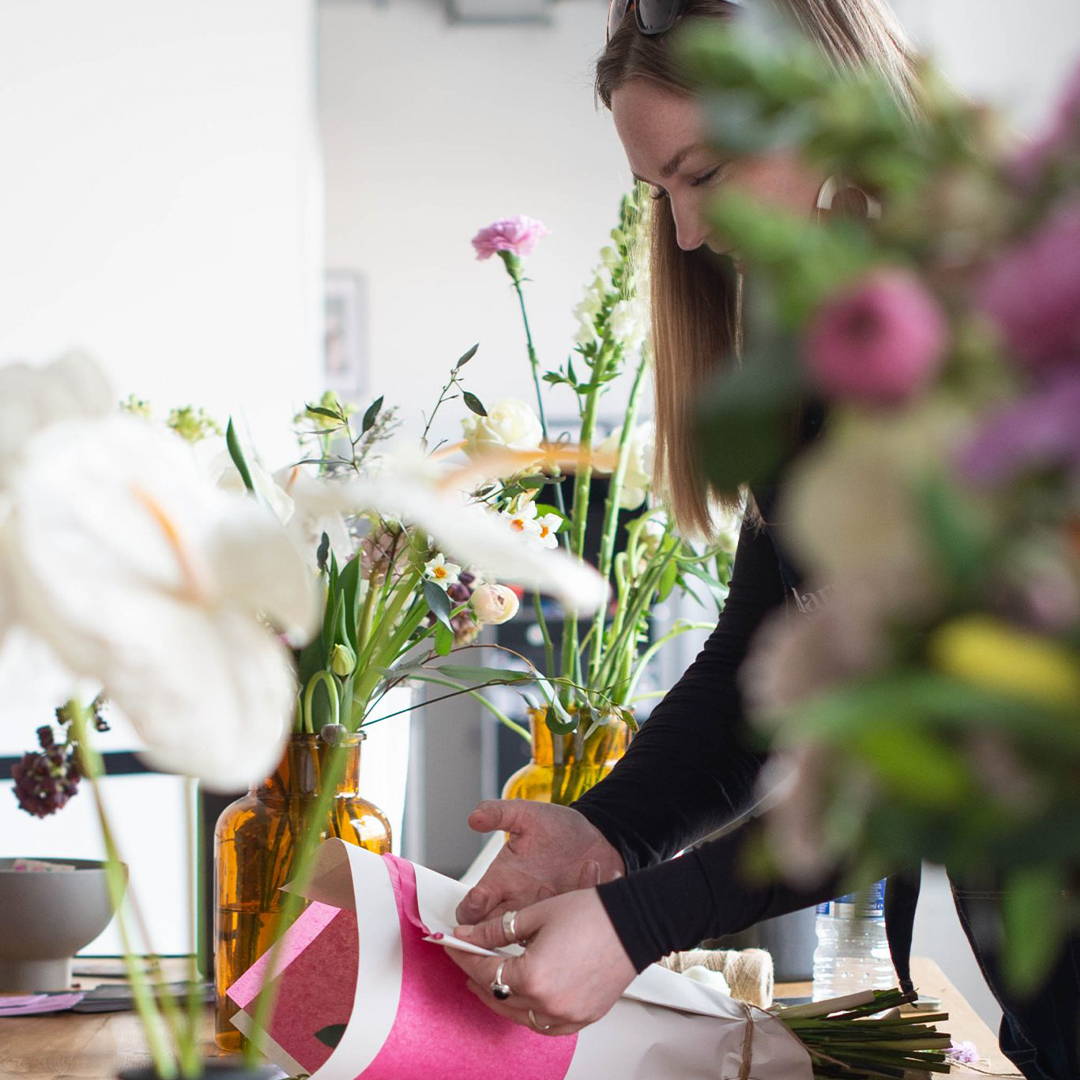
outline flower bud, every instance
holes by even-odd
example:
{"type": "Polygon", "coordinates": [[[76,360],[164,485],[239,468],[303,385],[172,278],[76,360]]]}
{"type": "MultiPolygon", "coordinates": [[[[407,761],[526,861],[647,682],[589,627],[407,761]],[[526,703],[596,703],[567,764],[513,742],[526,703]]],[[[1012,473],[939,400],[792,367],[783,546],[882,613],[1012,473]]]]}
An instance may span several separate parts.
{"type": "Polygon", "coordinates": [[[482,624],[499,625],[513,618],[519,607],[519,602],[515,593],[507,586],[495,584],[483,584],[474,591],[471,600],[473,609],[478,619],[482,624]]]}
{"type": "Polygon", "coordinates": [[[331,670],[336,676],[345,677],[353,673],[356,666],[356,655],[353,649],[348,644],[337,644],[330,650],[329,665],[331,670]]]}

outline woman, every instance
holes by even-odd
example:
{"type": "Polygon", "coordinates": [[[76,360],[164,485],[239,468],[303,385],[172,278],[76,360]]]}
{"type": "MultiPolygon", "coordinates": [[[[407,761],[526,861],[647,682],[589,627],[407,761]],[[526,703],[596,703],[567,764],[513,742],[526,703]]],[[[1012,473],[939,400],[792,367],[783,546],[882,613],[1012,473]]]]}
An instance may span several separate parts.
{"type": "MultiPolygon", "coordinates": [[[[756,829],[750,812],[762,763],[745,730],[736,676],[751,637],[766,615],[797,596],[799,576],[769,528],[775,488],[761,487],[752,492],[761,519],[743,526],[725,610],[699,657],[659,705],[612,774],[570,808],[527,802],[483,802],[469,818],[474,830],[509,832],[509,842],[459,908],[460,936],[491,948],[526,938],[525,955],[505,962],[449,951],[469,977],[472,991],[503,1016],[553,1035],[573,1032],[604,1015],[639,971],[668,953],[836,895],[837,878],[802,894],[779,885],[750,886],[738,878],[741,855],[756,829]],[[676,858],[676,854],[727,825],[733,827],[676,858]]],[[[653,304],[658,472],[683,529],[708,531],[711,495],[692,436],[693,405],[702,385],[733,352],[738,332],[738,282],[723,238],[709,232],[704,204],[719,184],[739,186],[791,213],[868,212],[869,200],[785,154],[729,162],[703,141],[697,106],[671,59],[668,31],[682,18],[737,18],[740,4],[711,0],[612,0],[608,44],[597,65],[597,91],[613,118],[634,176],[653,188],[653,304]]],[[[901,35],[881,0],[786,0],[781,4],[839,67],[866,66],[885,76],[902,104],[916,112],[915,79],[901,35]]],[[[1040,1030],[1041,1013],[1004,1000],[1003,1049],[1034,1079],[1080,1076],[1072,1032],[1040,1030]]],[[[807,407],[794,448],[814,435],[821,414],[807,407]]],[[[1076,978],[1057,987],[1070,1002],[1075,1032],[1076,978]]],[[[994,958],[984,948],[980,957],[992,985],[997,982],[994,958]]]]}

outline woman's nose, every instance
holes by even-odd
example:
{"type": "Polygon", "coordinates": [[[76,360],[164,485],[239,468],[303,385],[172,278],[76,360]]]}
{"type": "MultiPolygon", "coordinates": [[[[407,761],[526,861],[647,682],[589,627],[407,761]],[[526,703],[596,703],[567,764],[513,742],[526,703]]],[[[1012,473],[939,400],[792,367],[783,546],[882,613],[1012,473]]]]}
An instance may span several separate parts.
{"type": "Polygon", "coordinates": [[[706,240],[708,236],[708,230],[696,205],[689,205],[685,203],[676,203],[673,199],[671,207],[676,230],[676,239],[678,247],[685,251],[693,251],[700,247],[706,240]]]}

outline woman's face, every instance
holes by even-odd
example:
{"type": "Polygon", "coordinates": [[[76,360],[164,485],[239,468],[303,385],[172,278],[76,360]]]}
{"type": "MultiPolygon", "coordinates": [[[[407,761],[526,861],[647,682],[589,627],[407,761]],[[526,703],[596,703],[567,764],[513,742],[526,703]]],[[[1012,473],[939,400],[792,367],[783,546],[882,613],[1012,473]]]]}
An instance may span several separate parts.
{"type": "Polygon", "coordinates": [[[640,77],[626,82],[612,94],[612,115],[634,177],[651,185],[654,197],[668,199],[676,228],[678,247],[688,252],[705,244],[717,253],[727,253],[731,246],[709,228],[704,211],[709,198],[721,185],[744,189],[760,201],[796,214],[812,214],[824,176],[815,175],[793,156],[781,153],[738,159],[726,158],[704,142],[700,108],[695,100],[640,77]]]}

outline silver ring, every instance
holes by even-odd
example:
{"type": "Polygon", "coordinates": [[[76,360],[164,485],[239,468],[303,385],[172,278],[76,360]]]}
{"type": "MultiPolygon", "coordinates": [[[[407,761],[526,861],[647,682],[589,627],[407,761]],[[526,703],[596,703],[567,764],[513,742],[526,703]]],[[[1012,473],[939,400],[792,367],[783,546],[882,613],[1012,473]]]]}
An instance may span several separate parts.
{"type": "Polygon", "coordinates": [[[533,1009],[531,1007],[528,1011],[529,1020],[532,1027],[538,1032],[544,1032],[548,1031],[552,1028],[553,1024],[540,1024],[533,1009]]]}
{"type": "Polygon", "coordinates": [[[500,962],[496,970],[495,976],[490,985],[490,990],[493,997],[499,1000],[506,1000],[511,996],[512,992],[510,986],[503,981],[503,974],[504,962],[500,962]]]}
{"type": "Polygon", "coordinates": [[[518,937],[516,926],[516,921],[517,911],[507,910],[502,915],[501,923],[504,936],[511,942],[518,942],[518,937]]]}

